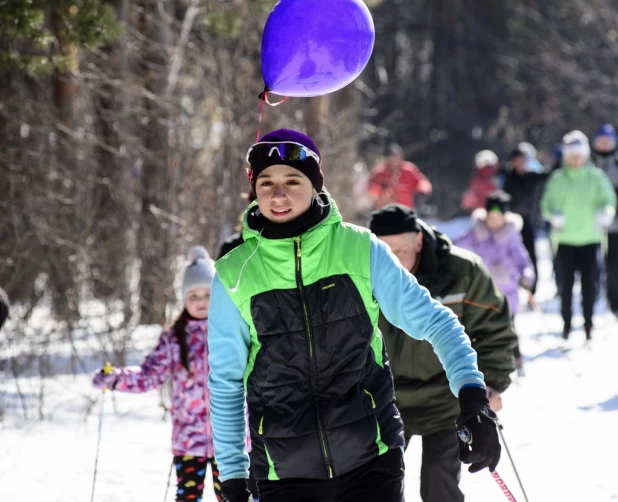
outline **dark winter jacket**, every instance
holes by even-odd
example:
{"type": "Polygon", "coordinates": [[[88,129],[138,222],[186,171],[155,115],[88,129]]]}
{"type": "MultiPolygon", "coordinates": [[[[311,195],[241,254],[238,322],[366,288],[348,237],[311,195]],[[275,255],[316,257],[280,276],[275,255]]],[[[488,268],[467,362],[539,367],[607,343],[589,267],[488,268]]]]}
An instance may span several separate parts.
{"type": "MultiPolygon", "coordinates": [[[[479,369],[483,372],[488,386],[502,392],[511,384],[510,375],[515,369],[512,349],[517,340],[511,324],[510,313],[506,300],[494,283],[489,273],[477,255],[452,245],[449,239],[434,228],[423,224],[423,245],[420,267],[415,275],[419,283],[428,289],[432,296],[453,311],[458,317],[472,341],[472,347],[477,351],[479,369]]],[[[429,343],[413,339],[381,316],[379,326],[385,339],[395,386],[396,400],[407,430],[413,434],[424,435],[452,428],[459,411],[458,402],[449,390],[449,385],[443,368],[429,343]]]]}
{"type": "Polygon", "coordinates": [[[239,231],[232,234],[223,241],[220,248],[219,254],[217,259],[219,259],[228,253],[232,250],[241,245],[244,241],[242,236],[242,232],[239,231]]]}
{"type": "MultiPolygon", "coordinates": [[[[595,165],[604,171],[609,178],[613,186],[617,196],[618,196],[618,153],[615,149],[614,151],[605,153],[593,152],[593,158],[595,165]]],[[[608,229],[608,233],[618,233],[618,217],[615,217],[613,223],[608,229]]]]}
{"type": "Polygon", "coordinates": [[[505,176],[503,190],[511,196],[511,211],[522,216],[530,219],[530,223],[535,224],[540,218],[540,200],[547,175],[531,172],[527,172],[523,174],[518,174],[514,171],[509,171],[505,176]]]}

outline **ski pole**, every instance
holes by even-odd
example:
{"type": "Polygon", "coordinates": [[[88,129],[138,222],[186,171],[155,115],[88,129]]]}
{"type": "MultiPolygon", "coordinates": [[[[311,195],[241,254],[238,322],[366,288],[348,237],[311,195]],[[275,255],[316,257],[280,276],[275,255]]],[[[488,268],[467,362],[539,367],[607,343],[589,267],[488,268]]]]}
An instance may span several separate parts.
{"type": "Polygon", "coordinates": [[[492,472],[490,472],[491,475],[494,479],[508,500],[512,502],[517,502],[515,498],[506,485],[496,470],[492,472]]]}
{"type": "Polygon", "coordinates": [[[523,486],[523,484],[517,470],[512,457],[504,436],[503,432],[503,428],[502,424],[498,422],[498,430],[503,444],[506,450],[520,487],[522,492],[524,496],[525,501],[528,502],[528,498],[523,486]]]}
{"type": "Polygon", "coordinates": [[[174,461],[172,458],[172,464],[171,462],[170,467],[167,478],[167,484],[164,498],[164,502],[168,501],[167,500],[170,484],[170,480],[172,473],[172,472],[174,465],[174,461]]]}
{"type": "MultiPolygon", "coordinates": [[[[94,500],[95,488],[97,472],[99,452],[101,438],[104,408],[105,392],[107,390],[107,386],[102,389],[100,412],[99,414],[98,435],[95,460],[93,482],[92,487],[91,502],[95,501],[94,500]]],[[[109,362],[104,365],[104,367],[102,371],[104,375],[110,374],[113,370],[113,366],[109,362]]]]}
{"type": "MultiPolygon", "coordinates": [[[[517,501],[504,482],[496,470],[492,471],[494,472],[489,472],[501,489],[503,493],[510,502],[517,502],[517,501]]],[[[472,444],[473,440],[472,434],[468,427],[462,426],[458,431],[458,436],[461,441],[468,445],[472,444]]]]}

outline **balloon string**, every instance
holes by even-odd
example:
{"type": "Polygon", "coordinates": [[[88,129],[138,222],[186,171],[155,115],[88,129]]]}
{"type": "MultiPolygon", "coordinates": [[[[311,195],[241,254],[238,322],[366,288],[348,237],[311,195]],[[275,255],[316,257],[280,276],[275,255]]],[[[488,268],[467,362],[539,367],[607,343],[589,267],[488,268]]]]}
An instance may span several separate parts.
{"type": "Polygon", "coordinates": [[[260,100],[259,109],[258,126],[256,136],[256,142],[258,142],[260,138],[262,117],[263,115],[263,103],[265,102],[270,106],[274,107],[278,106],[287,101],[289,97],[285,96],[282,100],[274,103],[271,103],[268,98],[268,92],[269,92],[268,88],[264,88],[266,89],[259,95],[259,102],[260,100]]]}
{"type": "Polygon", "coordinates": [[[263,111],[263,105],[264,101],[260,95],[259,111],[258,124],[256,136],[256,144],[259,140],[261,135],[261,126],[263,111]]]}

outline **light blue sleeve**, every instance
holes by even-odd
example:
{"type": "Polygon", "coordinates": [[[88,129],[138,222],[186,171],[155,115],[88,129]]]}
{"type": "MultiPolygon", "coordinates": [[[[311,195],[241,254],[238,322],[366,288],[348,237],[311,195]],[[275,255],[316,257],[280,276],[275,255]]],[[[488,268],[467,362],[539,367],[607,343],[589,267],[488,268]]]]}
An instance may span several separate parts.
{"type": "Polygon", "coordinates": [[[219,469],[221,481],[236,478],[248,478],[249,459],[245,450],[246,444],[245,393],[243,378],[248,359],[250,343],[249,327],[234,304],[219,277],[216,273],[211,288],[211,300],[209,312],[208,347],[208,361],[210,368],[208,383],[210,391],[210,415],[216,459],[219,469]]]}
{"type": "Polygon", "coordinates": [[[472,349],[469,337],[465,334],[464,329],[453,312],[432,298],[427,289],[419,285],[415,277],[403,268],[396,257],[391,252],[389,247],[372,234],[370,267],[373,295],[386,319],[412,337],[421,340],[426,340],[431,343],[446,372],[452,393],[457,397],[461,388],[469,386],[485,387],[483,375],[478,369],[476,352],[472,349]]]}

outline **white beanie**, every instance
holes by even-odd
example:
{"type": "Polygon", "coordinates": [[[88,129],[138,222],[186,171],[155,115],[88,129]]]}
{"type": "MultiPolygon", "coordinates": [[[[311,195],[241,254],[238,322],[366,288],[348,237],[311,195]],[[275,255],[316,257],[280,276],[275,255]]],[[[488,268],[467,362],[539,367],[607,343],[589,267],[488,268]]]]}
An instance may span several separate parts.
{"type": "Polygon", "coordinates": [[[577,154],[582,155],[588,159],[590,156],[590,150],[589,141],[586,135],[582,132],[578,130],[573,130],[565,135],[563,138],[563,157],[566,157],[572,154],[577,154]]]}
{"type": "Polygon", "coordinates": [[[215,273],[214,263],[205,248],[201,246],[195,246],[190,249],[188,253],[188,257],[189,265],[185,268],[182,286],[182,296],[184,300],[190,290],[201,287],[210,287],[215,273]]]}
{"type": "Polygon", "coordinates": [[[499,162],[498,156],[494,152],[490,150],[482,150],[476,154],[475,159],[475,165],[477,169],[481,169],[488,166],[497,166],[499,162]]]}

